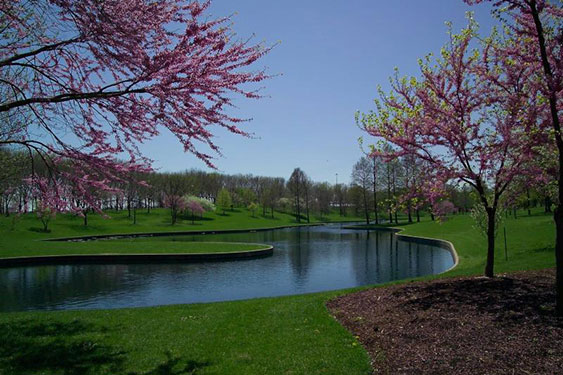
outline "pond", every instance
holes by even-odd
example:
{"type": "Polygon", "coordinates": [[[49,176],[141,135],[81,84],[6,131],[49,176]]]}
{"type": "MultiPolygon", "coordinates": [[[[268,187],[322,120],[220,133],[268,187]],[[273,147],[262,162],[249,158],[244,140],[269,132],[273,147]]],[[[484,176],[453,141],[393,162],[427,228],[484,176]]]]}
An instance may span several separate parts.
{"type": "Polygon", "coordinates": [[[0,269],[0,311],[118,308],[235,300],[262,297],[299,294],[354,287],[443,272],[454,264],[452,254],[444,248],[402,240],[391,232],[342,229],[340,225],[293,228],[247,233],[180,236],[169,237],[173,241],[214,241],[266,243],[274,246],[274,256],[250,260],[209,263],[74,265],[58,265],[6,268],[0,269]]]}

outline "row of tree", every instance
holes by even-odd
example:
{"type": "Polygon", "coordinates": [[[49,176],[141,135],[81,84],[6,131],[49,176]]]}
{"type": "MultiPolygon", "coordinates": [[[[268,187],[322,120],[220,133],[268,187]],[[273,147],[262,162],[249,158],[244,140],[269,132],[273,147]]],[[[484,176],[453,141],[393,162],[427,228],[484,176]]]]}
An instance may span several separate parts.
{"type": "MultiPolygon", "coordinates": [[[[367,223],[398,222],[398,215],[405,214],[409,222],[419,221],[421,212],[426,210],[432,218],[454,212],[467,212],[475,205],[475,195],[467,185],[449,185],[447,198],[433,205],[424,195],[422,186],[425,182],[421,162],[411,157],[388,159],[377,156],[370,157],[364,156],[352,167],[351,185],[313,182],[302,169],[296,168],[287,181],[283,178],[243,175],[230,175],[192,170],[176,173],[135,173],[124,179],[112,183],[114,191],[88,192],[92,196],[97,196],[96,206],[80,200],[80,194],[74,193],[75,201],[72,205],[81,209],[75,212],[83,217],[84,225],[88,225],[88,215],[98,209],[127,210],[134,224],[137,219],[137,210],[143,209],[148,212],[155,207],[170,207],[172,223],[176,222],[179,213],[190,210],[192,214],[213,210],[208,204],[215,205],[223,211],[239,207],[249,208],[254,213],[260,209],[263,216],[275,217],[275,210],[293,214],[298,222],[304,221],[309,222],[312,214],[320,218],[327,217],[333,209],[342,217],[351,215],[364,218],[367,223]]],[[[36,153],[32,159],[26,152],[0,148],[0,213],[7,214],[34,210],[47,221],[56,211],[42,206],[41,196],[30,182],[29,178],[32,173],[47,178],[50,170],[36,153]]],[[[540,188],[528,188],[514,200],[510,201],[510,208],[530,208],[543,203],[547,212],[552,208],[549,190],[540,188]]]]}

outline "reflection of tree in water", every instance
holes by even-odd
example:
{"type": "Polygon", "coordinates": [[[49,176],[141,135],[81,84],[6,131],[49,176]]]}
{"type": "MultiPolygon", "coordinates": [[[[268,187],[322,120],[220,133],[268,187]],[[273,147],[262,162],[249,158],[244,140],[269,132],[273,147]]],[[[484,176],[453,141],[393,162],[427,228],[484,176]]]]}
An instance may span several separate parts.
{"type": "Polygon", "coordinates": [[[412,241],[400,239],[392,232],[372,231],[365,234],[355,234],[356,239],[353,243],[353,249],[352,264],[357,285],[365,285],[418,276],[434,273],[441,258],[440,250],[436,249],[432,246],[422,244],[412,241]]]}
{"type": "Polygon", "coordinates": [[[52,266],[26,267],[0,270],[0,311],[19,311],[31,308],[51,307],[61,303],[69,301],[79,296],[81,300],[116,291],[122,291],[126,288],[131,288],[126,292],[134,292],[134,287],[124,282],[128,272],[129,265],[59,265],[52,266]]]}
{"type": "Polygon", "coordinates": [[[352,247],[352,264],[355,278],[358,285],[365,285],[378,283],[381,277],[381,258],[382,254],[380,250],[382,247],[382,242],[389,234],[385,232],[375,231],[371,232],[366,230],[365,234],[358,233],[352,247]]]}
{"type": "Polygon", "coordinates": [[[289,254],[291,268],[294,276],[294,281],[296,285],[304,285],[307,281],[308,273],[310,265],[310,256],[311,256],[309,247],[310,245],[311,233],[307,228],[303,230],[297,230],[291,231],[291,238],[290,243],[292,244],[289,248],[288,254],[289,254]]]}

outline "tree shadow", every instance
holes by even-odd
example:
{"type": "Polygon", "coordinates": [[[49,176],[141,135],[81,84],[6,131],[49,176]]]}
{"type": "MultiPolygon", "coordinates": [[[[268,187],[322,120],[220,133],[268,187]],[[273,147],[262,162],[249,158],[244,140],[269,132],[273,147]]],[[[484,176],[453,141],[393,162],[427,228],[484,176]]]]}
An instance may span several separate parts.
{"type": "Polygon", "coordinates": [[[182,360],[180,357],[174,357],[168,352],[164,354],[166,354],[167,360],[164,362],[158,365],[153,369],[146,372],[139,373],[135,372],[130,372],[126,375],[193,375],[197,374],[199,370],[206,367],[211,364],[207,361],[182,360]]]}
{"type": "Polygon", "coordinates": [[[494,321],[505,326],[514,326],[530,320],[544,325],[556,327],[563,327],[563,320],[555,315],[555,291],[553,287],[553,280],[548,278],[538,278],[532,283],[512,277],[498,277],[492,278],[477,277],[469,279],[436,282],[427,284],[409,286],[393,294],[397,296],[403,294],[420,296],[417,298],[411,299],[403,305],[407,308],[417,310],[424,310],[435,309],[463,313],[469,309],[474,309],[480,313],[490,315],[494,321]]]}
{"type": "Polygon", "coordinates": [[[32,372],[45,371],[49,373],[58,373],[67,375],[82,374],[92,374],[104,371],[117,372],[122,366],[125,355],[122,351],[99,342],[98,334],[106,332],[104,328],[77,321],[66,323],[50,321],[46,322],[37,322],[30,320],[20,320],[13,322],[0,324],[0,366],[12,374],[28,374],[32,372]]]}
{"type": "Polygon", "coordinates": [[[46,234],[44,233],[51,233],[51,231],[49,228],[46,232],[43,228],[39,227],[29,227],[28,230],[34,232],[46,234]]]}
{"type": "Polygon", "coordinates": [[[27,319],[14,321],[0,324],[0,373],[19,375],[35,373],[41,373],[71,375],[86,375],[103,373],[137,375],[183,375],[196,374],[200,368],[209,366],[209,362],[189,360],[171,356],[170,353],[166,353],[167,359],[147,372],[127,372],[125,368],[127,354],[124,350],[108,344],[105,335],[111,331],[106,327],[75,320],[68,322],[51,321],[39,322],[27,319]]]}
{"type": "Polygon", "coordinates": [[[554,251],[554,247],[552,246],[544,246],[546,247],[542,247],[534,249],[533,250],[533,251],[538,253],[541,252],[552,252],[554,251]]]}

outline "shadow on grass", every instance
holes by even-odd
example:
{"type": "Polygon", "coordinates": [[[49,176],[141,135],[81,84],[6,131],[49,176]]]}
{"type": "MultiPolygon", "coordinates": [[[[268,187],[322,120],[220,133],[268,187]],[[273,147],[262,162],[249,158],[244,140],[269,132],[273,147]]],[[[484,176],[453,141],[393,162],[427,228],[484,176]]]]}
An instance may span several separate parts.
{"type": "Polygon", "coordinates": [[[539,248],[538,248],[531,250],[537,253],[544,252],[552,252],[554,251],[554,247],[552,246],[547,246],[539,248]]]}
{"type": "Polygon", "coordinates": [[[46,232],[43,228],[37,227],[31,227],[27,230],[34,232],[46,234],[47,233],[51,233],[51,231],[49,228],[46,232]]]}
{"type": "Polygon", "coordinates": [[[110,331],[105,327],[86,323],[76,320],[69,322],[59,322],[55,321],[39,322],[31,320],[20,320],[11,322],[0,324],[0,373],[19,375],[37,373],[72,375],[82,374],[86,375],[103,373],[137,375],[172,375],[195,374],[199,369],[209,366],[209,362],[201,362],[174,357],[166,352],[167,359],[147,372],[127,372],[125,366],[127,353],[120,348],[107,344],[104,336],[110,331]]]}

